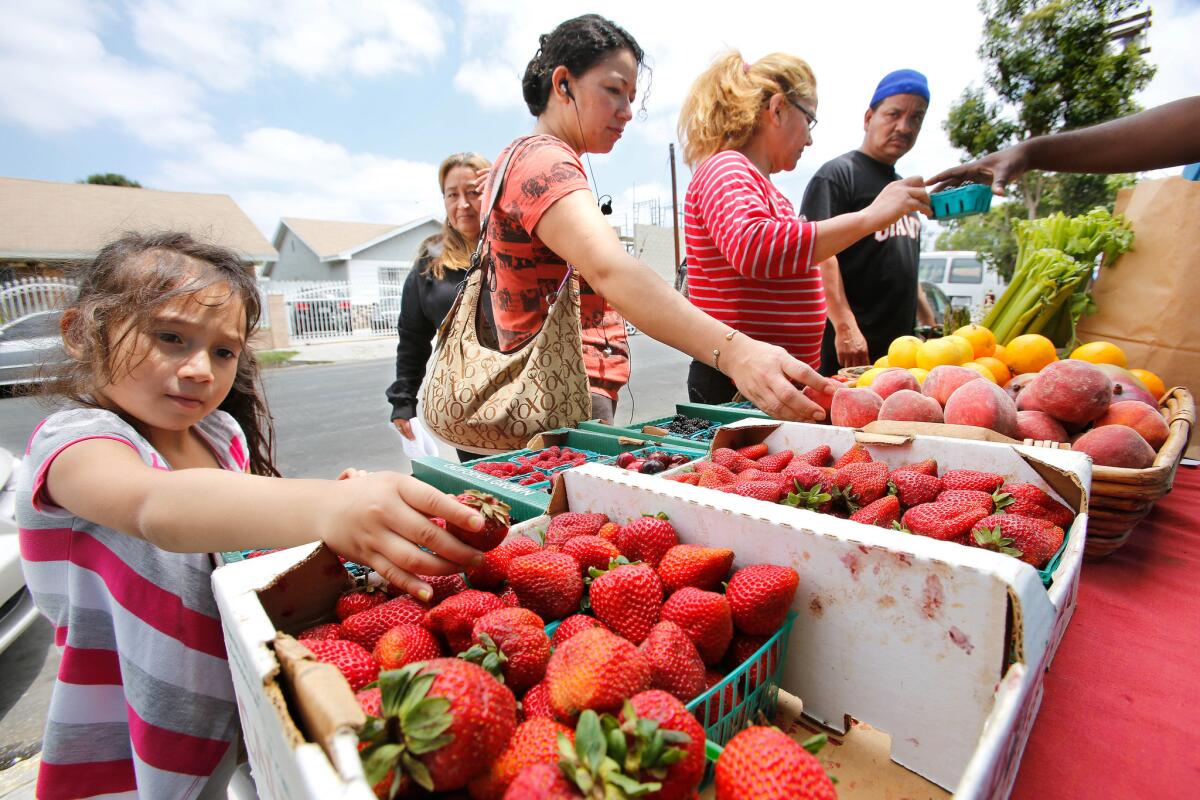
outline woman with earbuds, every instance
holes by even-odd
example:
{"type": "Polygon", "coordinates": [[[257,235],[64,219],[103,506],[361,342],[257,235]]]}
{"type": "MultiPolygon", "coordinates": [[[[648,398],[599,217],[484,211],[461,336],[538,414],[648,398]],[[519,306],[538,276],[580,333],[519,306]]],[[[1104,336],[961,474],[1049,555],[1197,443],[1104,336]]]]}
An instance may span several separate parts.
{"type": "MultiPolygon", "coordinates": [[[[495,159],[498,166],[513,152],[485,234],[495,264],[494,322],[501,349],[510,350],[536,334],[547,315],[547,296],[561,284],[569,262],[580,275],[584,365],[592,392],[594,417],[612,420],[618,388],[628,380],[629,365],[623,327],[609,305],[646,334],[707,363],[724,374],[760,409],[780,419],[821,420],[825,413],[799,391],[797,384],[831,392],[836,386],[779,347],[754,340],[697,309],[645,265],[628,253],[597,207],[580,160],[585,153],[610,153],[631,119],[644,52],[630,34],[607,19],[591,14],[568,20],[540,38],[540,49],[529,63],[522,82],[525,102],[537,120],[532,133],[513,142],[495,159]]],[[[497,169],[492,170],[483,198],[487,205],[497,169]]]]}

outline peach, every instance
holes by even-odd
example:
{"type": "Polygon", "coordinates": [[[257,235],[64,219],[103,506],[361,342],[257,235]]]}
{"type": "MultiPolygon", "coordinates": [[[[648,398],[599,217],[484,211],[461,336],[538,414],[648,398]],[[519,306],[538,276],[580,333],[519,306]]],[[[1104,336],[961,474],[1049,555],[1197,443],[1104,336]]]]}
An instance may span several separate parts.
{"type": "Polygon", "coordinates": [[[1096,420],[1094,424],[1097,428],[1108,425],[1125,425],[1139,433],[1151,448],[1157,452],[1167,440],[1169,433],[1169,428],[1159,412],[1143,402],[1135,400],[1125,400],[1112,403],[1103,416],[1096,420]]]}
{"type": "Polygon", "coordinates": [[[947,424],[968,425],[987,428],[1012,438],[1018,438],[1018,413],[1016,405],[1003,389],[990,381],[978,380],[965,383],[955,390],[945,405],[944,419],[947,424]]]}
{"type": "Polygon", "coordinates": [[[922,391],[926,396],[931,397],[944,407],[952,394],[965,383],[976,380],[982,380],[982,376],[974,371],[960,366],[946,365],[940,365],[933,368],[929,373],[922,387],[922,391]]]}
{"type": "Polygon", "coordinates": [[[833,397],[831,413],[832,425],[859,428],[877,419],[883,400],[869,388],[843,388],[837,390],[833,397]]]}
{"type": "Polygon", "coordinates": [[[1134,429],[1120,423],[1094,428],[1077,439],[1071,449],[1089,454],[1096,465],[1136,469],[1144,469],[1152,466],[1155,459],[1155,452],[1142,436],[1134,429]]]}
{"type": "Polygon", "coordinates": [[[1019,404],[1019,396],[1027,386],[1031,382],[1037,377],[1037,373],[1023,373],[1013,376],[1004,386],[1005,391],[1019,404]]]}
{"type": "Polygon", "coordinates": [[[1026,410],[1019,410],[1017,416],[1018,436],[1015,438],[1043,441],[1066,442],[1070,441],[1068,433],[1060,423],[1048,414],[1042,411],[1026,410]]]}
{"type": "Polygon", "coordinates": [[[942,407],[932,398],[910,389],[898,389],[884,400],[879,412],[878,419],[884,420],[943,423],[942,407]]]}
{"type": "Polygon", "coordinates": [[[904,390],[920,391],[920,385],[914,376],[907,369],[897,368],[889,368],[877,376],[869,387],[885,400],[897,391],[904,390]]]}
{"type": "Polygon", "coordinates": [[[1113,385],[1111,379],[1094,365],[1080,360],[1069,359],[1051,363],[1041,370],[1037,378],[1022,391],[1021,399],[1028,401],[1019,407],[1023,410],[1042,410],[1063,423],[1085,424],[1102,416],[1112,401],[1113,385]]]}

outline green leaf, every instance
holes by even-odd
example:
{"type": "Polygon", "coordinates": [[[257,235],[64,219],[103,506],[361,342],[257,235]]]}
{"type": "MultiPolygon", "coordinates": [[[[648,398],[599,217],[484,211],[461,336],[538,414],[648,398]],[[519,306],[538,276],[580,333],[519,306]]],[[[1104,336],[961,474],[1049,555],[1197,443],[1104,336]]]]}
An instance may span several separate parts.
{"type": "Polygon", "coordinates": [[[657,761],[658,764],[664,766],[670,766],[685,759],[688,754],[686,750],[676,747],[670,747],[661,754],[657,761]]]}
{"type": "Polygon", "coordinates": [[[614,728],[608,732],[607,740],[608,740],[607,752],[610,757],[619,763],[624,763],[628,753],[626,739],[624,733],[618,728],[614,728]]]}
{"type": "Polygon", "coordinates": [[[802,747],[813,755],[817,755],[820,751],[828,742],[828,736],[824,732],[813,736],[803,742],[802,747]]]}
{"type": "Polygon", "coordinates": [[[432,738],[409,741],[409,750],[415,754],[421,755],[438,750],[442,748],[454,740],[454,735],[447,733],[432,738]]]}
{"type": "Polygon", "coordinates": [[[401,744],[384,744],[364,752],[363,765],[365,775],[369,784],[373,785],[384,779],[389,770],[395,767],[398,759],[405,750],[405,746],[401,744]]]}
{"type": "Polygon", "coordinates": [[[406,753],[402,758],[404,771],[422,788],[430,792],[434,791],[434,786],[431,775],[424,763],[417,759],[406,753]]]}
{"type": "Polygon", "coordinates": [[[577,724],[575,746],[581,762],[594,774],[597,773],[606,753],[606,745],[598,714],[591,710],[587,710],[582,713],[577,724]]]}

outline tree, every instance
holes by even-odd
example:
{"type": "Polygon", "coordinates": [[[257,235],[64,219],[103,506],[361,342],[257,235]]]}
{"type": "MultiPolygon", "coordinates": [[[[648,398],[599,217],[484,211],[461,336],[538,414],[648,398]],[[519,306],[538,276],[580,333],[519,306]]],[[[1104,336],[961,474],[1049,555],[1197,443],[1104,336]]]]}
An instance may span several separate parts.
{"type": "Polygon", "coordinates": [[[90,175],[85,179],[77,182],[88,184],[142,188],[142,185],[138,182],[116,173],[99,173],[90,175]]]}
{"type": "MultiPolygon", "coordinates": [[[[953,145],[963,150],[968,161],[1030,137],[1097,124],[1140,110],[1132,96],[1149,82],[1156,70],[1142,55],[1134,39],[1118,47],[1109,35],[1114,22],[1141,8],[1143,0],[979,0],[985,18],[984,37],[978,52],[985,65],[985,87],[969,86],[952,107],[944,127],[953,145]]],[[[1112,182],[1103,175],[1050,175],[1032,170],[1011,188],[1011,195],[1031,219],[1043,212],[1059,211],[1074,215],[1098,205],[1112,206],[1112,182]]],[[[981,238],[999,250],[983,250],[986,260],[999,266],[1002,254],[1016,251],[1009,232],[997,226],[1002,217],[1010,217],[1014,210],[1006,209],[977,222],[970,218],[954,222],[945,237],[981,238]]]]}

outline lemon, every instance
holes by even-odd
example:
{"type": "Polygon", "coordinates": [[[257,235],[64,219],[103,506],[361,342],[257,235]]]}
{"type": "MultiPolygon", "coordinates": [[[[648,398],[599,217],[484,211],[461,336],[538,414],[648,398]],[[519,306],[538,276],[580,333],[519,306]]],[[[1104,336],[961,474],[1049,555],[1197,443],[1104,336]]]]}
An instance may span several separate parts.
{"type": "Polygon", "coordinates": [[[928,375],[928,371],[918,367],[913,367],[908,370],[916,379],[919,385],[923,385],[925,380],[928,375]]]}
{"type": "Polygon", "coordinates": [[[962,356],[960,364],[973,360],[975,357],[975,351],[971,341],[962,336],[954,335],[943,337],[952,341],[959,349],[962,356]]]}
{"type": "Polygon", "coordinates": [[[1076,359],[1098,364],[1104,363],[1119,366],[1123,368],[1127,367],[1127,359],[1125,353],[1117,346],[1108,342],[1098,341],[1084,344],[1076,348],[1070,355],[1070,359],[1076,359]]]}
{"type": "Polygon", "coordinates": [[[911,368],[916,367],[916,354],[922,343],[921,339],[911,335],[896,338],[889,346],[887,358],[890,366],[905,368],[911,368]]]}
{"type": "Polygon", "coordinates": [[[967,360],[963,353],[963,346],[969,347],[969,342],[960,338],[955,342],[951,336],[926,341],[918,348],[916,356],[916,366],[926,370],[932,370],[935,366],[944,365],[958,365],[967,360]]]}
{"type": "Polygon", "coordinates": [[[856,386],[861,388],[869,386],[879,374],[883,372],[885,368],[877,367],[872,367],[864,372],[859,378],[856,386]]]}
{"type": "Polygon", "coordinates": [[[969,361],[961,365],[965,368],[975,371],[987,380],[993,383],[998,383],[997,379],[991,370],[985,365],[975,361],[969,361]]]}
{"type": "Polygon", "coordinates": [[[888,368],[890,364],[888,356],[884,356],[875,361],[873,366],[880,368],[888,368]]]}
{"type": "Polygon", "coordinates": [[[973,358],[977,358],[994,355],[996,343],[993,333],[987,328],[981,325],[970,324],[954,331],[953,335],[965,338],[973,345],[973,358]]]}

